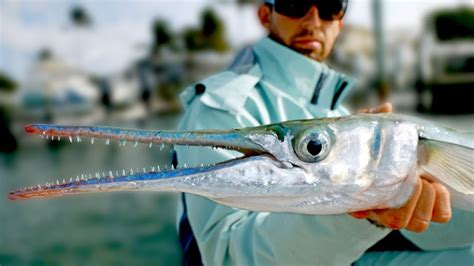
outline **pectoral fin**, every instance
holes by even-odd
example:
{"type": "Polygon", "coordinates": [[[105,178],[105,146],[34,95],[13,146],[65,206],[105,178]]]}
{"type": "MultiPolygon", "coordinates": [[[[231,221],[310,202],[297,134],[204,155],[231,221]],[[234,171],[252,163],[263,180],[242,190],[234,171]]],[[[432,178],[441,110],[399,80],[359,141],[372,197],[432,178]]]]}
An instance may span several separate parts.
{"type": "Polygon", "coordinates": [[[419,162],[420,168],[440,181],[456,191],[466,195],[474,195],[474,149],[473,149],[459,145],[446,143],[432,140],[420,140],[419,162]]]}

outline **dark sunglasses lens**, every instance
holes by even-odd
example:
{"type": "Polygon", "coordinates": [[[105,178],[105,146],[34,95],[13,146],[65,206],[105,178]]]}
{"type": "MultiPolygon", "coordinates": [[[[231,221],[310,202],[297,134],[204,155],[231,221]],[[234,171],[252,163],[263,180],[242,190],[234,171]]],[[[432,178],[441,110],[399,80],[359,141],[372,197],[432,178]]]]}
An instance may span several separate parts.
{"type": "Polygon", "coordinates": [[[306,15],[314,3],[318,8],[320,17],[324,20],[332,20],[339,19],[343,17],[347,6],[347,0],[286,0],[276,0],[274,6],[275,11],[280,14],[286,16],[296,18],[300,18],[306,15]]]}
{"type": "Polygon", "coordinates": [[[292,0],[276,0],[274,6],[275,11],[280,14],[286,16],[295,18],[299,18],[305,16],[308,11],[309,10],[312,3],[308,0],[300,0],[296,1],[292,0]]]}
{"type": "Polygon", "coordinates": [[[318,3],[317,4],[320,18],[324,20],[333,20],[340,19],[344,16],[347,6],[347,1],[345,0],[319,0],[314,2],[318,3]]]}

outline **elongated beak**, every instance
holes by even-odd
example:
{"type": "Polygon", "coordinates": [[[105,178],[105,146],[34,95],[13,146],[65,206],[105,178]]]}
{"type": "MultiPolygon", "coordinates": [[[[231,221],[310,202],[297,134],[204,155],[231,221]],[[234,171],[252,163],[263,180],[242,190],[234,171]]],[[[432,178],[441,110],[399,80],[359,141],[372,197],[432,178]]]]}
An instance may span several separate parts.
{"type": "Polygon", "coordinates": [[[262,137],[268,142],[279,142],[278,137],[274,132],[265,127],[248,128],[244,129],[195,131],[148,131],[107,127],[77,126],[64,126],[40,124],[25,126],[26,132],[49,138],[63,139],[80,142],[87,137],[93,143],[95,139],[103,139],[107,145],[110,141],[129,142],[136,144],[144,143],[150,146],[154,144],[162,145],[162,144],[215,147],[238,151],[246,155],[241,158],[213,165],[187,168],[160,170],[153,168],[150,172],[136,173],[131,172],[115,174],[109,172],[107,176],[100,176],[92,177],[83,176],[74,180],[51,183],[21,189],[8,193],[11,200],[42,197],[50,197],[90,192],[148,190],[157,191],[186,191],[188,187],[195,187],[197,183],[205,185],[202,181],[221,176],[225,173],[244,173],[245,169],[263,163],[267,164],[271,161],[270,165],[279,165],[269,151],[260,141],[255,141],[255,136],[262,137]]]}

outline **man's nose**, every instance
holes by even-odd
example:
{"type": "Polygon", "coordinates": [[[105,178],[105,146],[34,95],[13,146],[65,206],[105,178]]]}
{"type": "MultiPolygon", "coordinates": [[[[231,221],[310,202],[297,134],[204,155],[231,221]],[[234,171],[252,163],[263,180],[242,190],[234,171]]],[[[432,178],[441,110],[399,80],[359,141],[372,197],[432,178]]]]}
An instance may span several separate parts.
{"type": "Polygon", "coordinates": [[[319,11],[317,7],[314,5],[313,5],[304,17],[303,26],[306,27],[320,27],[322,23],[322,20],[319,15],[319,11]]]}

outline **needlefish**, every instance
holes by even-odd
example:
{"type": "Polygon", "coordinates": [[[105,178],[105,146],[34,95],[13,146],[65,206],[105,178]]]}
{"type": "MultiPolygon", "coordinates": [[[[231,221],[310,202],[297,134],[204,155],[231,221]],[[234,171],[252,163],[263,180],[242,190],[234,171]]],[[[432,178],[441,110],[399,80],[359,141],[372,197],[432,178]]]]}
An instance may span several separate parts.
{"type": "Polygon", "coordinates": [[[241,157],[214,164],[135,172],[111,172],[102,175],[78,177],[67,182],[54,182],[21,189],[9,193],[9,199],[44,198],[93,192],[126,191],[161,191],[190,193],[202,196],[224,205],[254,211],[284,212],[319,215],[339,214],[372,209],[397,208],[403,206],[414,192],[418,175],[443,183],[451,191],[451,201],[454,207],[474,211],[474,134],[460,132],[411,117],[392,114],[358,114],[344,117],[289,121],[262,126],[225,130],[165,131],[139,130],[90,126],[68,126],[36,124],[26,126],[26,132],[50,138],[60,138],[80,141],[84,138],[103,139],[107,144],[111,140],[134,143],[203,146],[233,150],[242,153],[241,157]]]}

